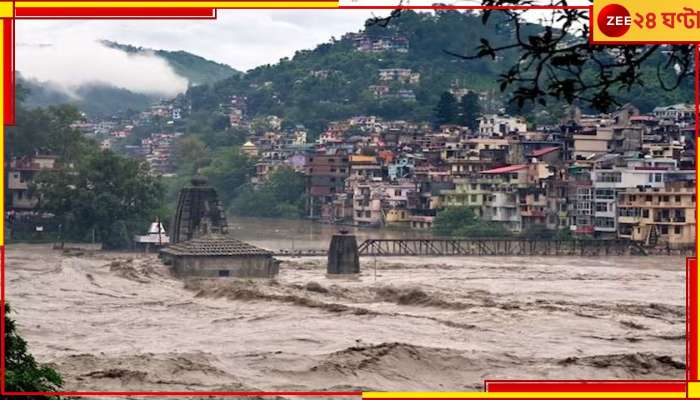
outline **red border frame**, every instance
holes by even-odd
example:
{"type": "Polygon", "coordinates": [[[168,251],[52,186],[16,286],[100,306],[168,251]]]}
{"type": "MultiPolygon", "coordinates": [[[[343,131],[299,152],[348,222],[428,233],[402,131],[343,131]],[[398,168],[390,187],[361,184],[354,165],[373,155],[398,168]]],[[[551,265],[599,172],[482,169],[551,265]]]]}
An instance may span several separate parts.
{"type": "MultiPolygon", "coordinates": [[[[485,391],[492,392],[655,392],[687,392],[687,383],[698,380],[698,320],[698,274],[696,258],[687,258],[686,265],[686,380],[509,380],[485,380],[485,391]]],[[[14,125],[15,98],[14,75],[14,19],[203,19],[216,19],[216,9],[203,7],[183,8],[103,8],[86,7],[82,8],[19,8],[15,10],[15,18],[3,19],[5,30],[3,37],[5,62],[3,66],[4,76],[4,116],[6,125],[14,125]]],[[[103,391],[81,392],[5,392],[5,358],[0,356],[0,394],[7,396],[158,396],[220,396],[224,397],[255,396],[361,396],[362,392],[357,391],[339,392],[299,392],[289,391],[267,392],[187,392],[183,391],[163,392],[111,392],[103,391]]],[[[470,6],[341,6],[337,9],[434,9],[514,9],[518,10],[539,9],[588,9],[592,16],[592,6],[500,6],[494,7],[470,6]]],[[[659,42],[667,44],[695,44],[695,76],[696,138],[700,130],[700,47],[699,42],[659,42]]],[[[0,341],[0,353],[4,353],[5,257],[5,247],[0,245],[0,312],[2,337],[0,341]]],[[[651,44],[648,42],[595,42],[595,44],[651,44]]],[[[322,7],[307,7],[311,9],[334,9],[322,7]]],[[[250,9],[260,9],[263,7],[250,7],[250,9]]],[[[696,140],[696,154],[698,148],[696,140]]]]}

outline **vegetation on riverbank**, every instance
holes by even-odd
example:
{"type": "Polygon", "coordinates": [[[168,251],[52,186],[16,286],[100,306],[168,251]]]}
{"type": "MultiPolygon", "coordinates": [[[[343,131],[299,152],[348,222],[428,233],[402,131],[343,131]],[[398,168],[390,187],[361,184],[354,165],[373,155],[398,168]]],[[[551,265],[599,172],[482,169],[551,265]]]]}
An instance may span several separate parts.
{"type": "MultiPolygon", "coordinates": [[[[58,372],[49,367],[38,364],[28,349],[26,341],[18,334],[14,320],[9,317],[11,310],[9,304],[5,303],[5,330],[4,334],[5,348],[5,390],[9,392],[54,392],[60,389],[63,383],[62,379],[58,372]]],[[[58,397],[34,396],[23,397],[29,399],[58,399],[58,397]]]]}

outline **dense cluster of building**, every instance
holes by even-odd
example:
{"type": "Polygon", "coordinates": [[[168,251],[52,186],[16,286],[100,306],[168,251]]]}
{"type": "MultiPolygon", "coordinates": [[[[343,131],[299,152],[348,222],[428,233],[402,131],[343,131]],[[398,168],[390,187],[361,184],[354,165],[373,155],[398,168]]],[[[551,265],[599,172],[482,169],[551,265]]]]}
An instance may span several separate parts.
{"type": "Polygon", "coordinates": [[[481,115],[476,131],[455,124],[433,128],[429,124],[403,121],[385,121],[373,116],[363,116],[332,122],[315,143],[298,140],[299,132],[268,132],[253,138],[242,149],[258,160],[256,182],[263,182],[269,173],[279,168],[292,168],[307,175],[308,217],[335,223],[374,226],[403,225],[418,229],[430,229],[437,213],[448,207],[470,207],[481,220],[496,222],[514,233],[524,232],[535,226],[599,238],[627,238],[649,245],[667,245],[672,248],[694,245],[696,220],[694,108],[683,104],[659,107],[645,116],[629,103],[611,114],[585,115],[574,107],[558,125],[531,127],[524,118],[505,115],[481,115]]]}
{"type": "MultiPolygon", "coordinates": [[[[437,214],[448,207],[470,207],[481,220],[499,224],[515,234],[537,226],[598,238],[626,238],[650,245],[693,246],[696,226],[694,107],[682,104],[660,107],[645,115],[629,103],[610,114],[585,115],[574,106],[558,124],[535,126],[522,117],[496,113],[482,113],[474,130],[457,124],[434,127],[427,123],[383,119],[373,116],[358,116],[329,123],[316,140],[311,141],[304,126],[282,129],[282,118],[272,115],[260,119],[265,129],[254,128],[246,113],[246,98],[234,96],[218,110],[229,118],[229,126],[249,130],[250,137],[240,150],[257,161],[253,184],[262,184],[273,171],[288,167],[306,176],[307,217],[331,223],[373,226],[401,225],[417,229],[430,229],[437,214]]],[[[55,156],[39,156],[10,160],[8,167],[8,209],[20,211],[34,209],[37,200],[28,191],[30,179],[40,170],[55,168],[55,156]]],[[[101,138],[105,149],[132,133],[134,126],[157,117],[172,125],[182,118],[182,109],[173,103],[155,105],[134,120],[123,122],[82,123],[75,126],[93,137],[101,138]]],[[[175,169],[171,152],[179,133],[154,133],[135,144],[120,147],[127,154],[147,160],[156,174],[171,174],[175,169]]],[[[379,82],[417,83],[421,76],[407,69],[380,70],[379,82]]]]}

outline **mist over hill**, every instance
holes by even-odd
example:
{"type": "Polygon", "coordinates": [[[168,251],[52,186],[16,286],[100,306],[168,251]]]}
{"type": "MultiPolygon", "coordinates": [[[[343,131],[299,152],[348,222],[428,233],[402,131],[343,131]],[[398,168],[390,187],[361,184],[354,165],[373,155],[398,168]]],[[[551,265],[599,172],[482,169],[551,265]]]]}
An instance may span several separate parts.
{"type": "Polygon", "coordinates": [[[148,49],[104,40],[97,43],[95,47],[101,50],[110,49],[102,56],[109,57],[115,51],[122,54],[119,59],[126,64],[133,63],[136,70],[144,61],[156,60],[172,71],[172,82],[159,92],[151,88],[125,88],[120,86],[120,82],[112,82],[106,73],[104,79],[77,83],[69,83],[52,80],[45,80],[23,75],[22,71],[17,71],[17,82],[26,93],[25,104],[29,107],[37,107],[68,103],[73,104],[91,117],[104,118],[130,111],[140,111],[163,98],[172,97],[172,89],[181,86],[184,79],[183,90],[188,86],[212,83],[240,73],[229,66],[212,61],[184,51],[169,51],[148,49]]]}

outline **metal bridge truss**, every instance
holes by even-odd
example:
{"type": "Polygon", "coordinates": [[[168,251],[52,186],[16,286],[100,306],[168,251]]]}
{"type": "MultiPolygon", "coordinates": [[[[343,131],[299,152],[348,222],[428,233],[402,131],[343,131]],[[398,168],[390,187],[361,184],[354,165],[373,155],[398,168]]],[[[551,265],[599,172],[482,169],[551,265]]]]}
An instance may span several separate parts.
{"type": "Polygon", "coordinates": [[[576,240],[568,241],[546,240],[516,239],[368,239],[358,246],[360,256],[583,256],[646,255],[645,250],[635,243],[627,240],[576,240]]]}

